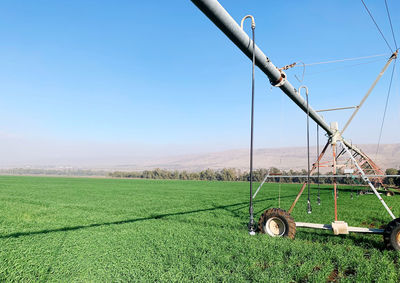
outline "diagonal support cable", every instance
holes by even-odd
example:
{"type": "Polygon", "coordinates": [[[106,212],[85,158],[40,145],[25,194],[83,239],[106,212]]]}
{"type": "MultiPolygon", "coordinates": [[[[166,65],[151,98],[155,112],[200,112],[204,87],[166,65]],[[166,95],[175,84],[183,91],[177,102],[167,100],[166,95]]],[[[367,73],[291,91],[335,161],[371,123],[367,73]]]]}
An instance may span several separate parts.
{"type": "Polygon", "coordinates": [[[391,52],[393,53],[393,50],[386,39],[383,33],[379,27],[372,14],[366,5],[364,1],[365,0],[361,0],[361,1],[365,8],[375,25],[382,37],[386,43],[391,52]]]}
{"type": "Polygon", "coordinates": [[[397,43],[394,32],[392,23],[389,10],[387,2],[387,0],[385,0],[385,4],[388,17],[390,25],[393,38],[395,45],[396,51],[398,48],[397,43]]]}
{"type": "Polygon", "coordinates": [[[381,124],[379,137],[377,146],[375,159],[377,159],[377,157],[379,150],[382,134],[385,120],[388,104],[391,91],[392,84],[395,71],[396,61],[395,61],[393,65],[390,81],[387,95],[385,107],[381,124]]]}

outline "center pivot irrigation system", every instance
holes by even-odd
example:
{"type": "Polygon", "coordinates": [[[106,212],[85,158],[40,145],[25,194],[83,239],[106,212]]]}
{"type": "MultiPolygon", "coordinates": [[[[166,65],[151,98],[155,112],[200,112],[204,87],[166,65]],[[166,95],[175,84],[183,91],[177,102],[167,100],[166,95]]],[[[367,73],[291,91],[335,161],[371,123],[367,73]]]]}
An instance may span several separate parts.
{"type": "MultiPolygon", "coordinates": [[[[400,250],[400,219],[396,217],[377,191],[377,187],[382,186],[384,177],[388,177],[363,151],[344,139],[343,134],[390,64],[397,59],[398,49],[392,54],[379,74],[361,101],[358,106],[315,111],[308,103],[308,90],[306,86],[302,86],[298,89],[294,88],[288,80],[284,71],[291,68],[294,64],[281,68],[277,68],[255,43],[255,22],[253,17],[249,15],[243,18],[240,26],[220,4],[217,0],[190,0],[252,61],[252,87],[251,120],[250,165],[250,205],[249,210],[250,216],[249,227],[249,234],[254,235],[256,230],[253,214],[253,200],[267,179],[272,177],[268,174],[253,195],[253,135],[254,113],[254,69],[256,65],[268,78],[272,86],[278,87],[298,106],[307,114],[308,175],[292,205],[288,211],[278,208],[267,209],[261,216],[258,225],[258,231],[273,236],[295,238],[296,227],[328,230],[332,230],[335,235],[344,234],[351,232],[362,233],[383,234],[385,245],[389,248],[400,250]],[[392,220],[384,229],[377,229],[361,227],[349,227],[346,222],[338,220],[337,205],[337,183],[336,178],[345,176],[355,178],[359,178],[368,185],[386,210],[392,220]],[[311,214],[310,193],[310,175],[318,168],[318,178],[333,178],[334,201],[335,209],[334,221],[330,224],[295,222],[291,213],[308,184],[308,203],[307,212],[311,214]],[[318,155],[316,162],[310,168],[309,155],[309,146],[308,121],[310,117],[316,124],[326,132],[328,140],[322,151],[318,155]],[[329,126],[317,112],[326,111],[341,110],[343,109],[355,109],[344,127],[340,130],[337,122],[332,122],[329,126]],[[243,23],[246,18],[251,18],[252,40],[243,30],[243,23]],[[333,155],[331,161],[321,163],[321,159],[330,145],[333,155]],[[331,167],[333,175],[319,175],[319,167],[331,167]],[[337,175],[337,168],[343,168],[346,175],[337,175]],[[306,101],[299,93],[303,87],[306,93],[306,101]]],[[[292,176],[272,176],[275,178],[294,177],[292,176]]],[[[390,175],[395,178],[400,175],[390,175]]]]}

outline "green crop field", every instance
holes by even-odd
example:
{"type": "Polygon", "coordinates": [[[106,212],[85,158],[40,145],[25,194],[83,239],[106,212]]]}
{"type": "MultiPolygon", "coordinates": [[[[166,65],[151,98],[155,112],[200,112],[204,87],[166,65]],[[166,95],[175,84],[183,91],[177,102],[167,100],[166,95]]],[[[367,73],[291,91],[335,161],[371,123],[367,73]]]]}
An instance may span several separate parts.
{"type": "MultiPolygon", "coordinates": [[[[227,281],[296,282],[357,281],[400,282],[400,252],[383,250],[382,236],[354,234],[347,236],[332,236],[330,232],[305,229],[298,229],[295,240],[280,238],[272,238],[262,234],[251,237],[247,234],[248,212],[248,183],[239,182],[177,181],[26,177],[0,177],[0,281],[166,281],[227,281]]],[[[349,189],[339,187],[339,218],[353,226],[379,227],[390,222],[390,217],[373,194],[351,198],[349,189]]],[[[326,185],[321,190],[322,206],[315,205],[316,191],[312,190],[313,212],[310,216],[306,212],[306,198],[302,197],[293,214],[296,221],[330,223],[334,218],[332,190],[326,185]]],[[[267,184],[256,198],[255,209],[257,221],[262,211],[268,208],[278,206],[279,190],[281,206],[287,210],[299,189],[299,185],[267,184]]],[[[400,196],[384,198],[397,216],[400,215],[400,196]]]]}

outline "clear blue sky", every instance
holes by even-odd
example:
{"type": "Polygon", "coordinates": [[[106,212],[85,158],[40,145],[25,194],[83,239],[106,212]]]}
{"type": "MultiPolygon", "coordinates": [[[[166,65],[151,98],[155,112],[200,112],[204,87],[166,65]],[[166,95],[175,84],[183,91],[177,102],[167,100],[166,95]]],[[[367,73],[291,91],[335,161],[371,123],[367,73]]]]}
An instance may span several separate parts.
{"type": "MultiPolygon", "coordinates": [[[[0,106],[0,136],[1,154],[6,154],[11,161],[13,154],[19,154],[19,161],[32,162],[42,156],[61,156],[68,149],[76,154],[82,154],[94,148],[99,149],[91,155],[100,155],[118,148],[131,148],[136,155],[193,153],[247,147],[249,142],[249,130],[251,67],[249,60],[188,0],[182,1],[1,1],[0,6],[0,106]]],[[[256,21],[256,43],[278,67],[300,60],[307,63],[385,53],[391,54],[359,1],[231,1],[219,1],[238,22],[246,14],[254,14],[256,21]]],[[[310,103],[315,109],[348,106],[358,103],[384,64],[386,56],[362,61],[307,67],[304,82],[310,88],[310,103]],[[358,63],[373,61],[373,63],[343,68],[358,63]]],[[[305,114],[277,89],[272,90],[265,76],[257,69],[256,86],[256,147],[305,146],[305,114]]],[[[356,143],[377,143],[388,85],[389,69],[345,135],[356,143]]],[[[399,78],[397,71],[382,139],[383,143],[399,142],[400,105],[399,78]]],[[[384,1],[366,1],[390,43],[394,46],[385,10],[384,1]]],[[[400,1],[388,0],[395,32],[400,44],[400,1]]],[[[325,116],[327,121],[338,120],[342,126],[350,111],[325,116]]],[[[293,85],[300,86],[292,75],[302,73],[300,67],[287,72],[293,85]]]]}

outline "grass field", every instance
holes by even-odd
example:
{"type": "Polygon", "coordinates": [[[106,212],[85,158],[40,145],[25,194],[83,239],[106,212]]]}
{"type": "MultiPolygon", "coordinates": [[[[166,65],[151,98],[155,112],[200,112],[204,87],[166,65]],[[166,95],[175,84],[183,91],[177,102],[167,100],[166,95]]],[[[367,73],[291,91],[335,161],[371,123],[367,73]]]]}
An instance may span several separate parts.
{"type": "MultiPolygon", "coordinates": [[[[225,281],[298,282],[353,281],[400,282],[400,252],[383,250],[382,236],[353,234],[349,236],[332,236],[330,232],[298,229],[295,240],[269,237],[261,234],[251,237],[247,234],[248,210],[248,184],[239,182],[172,181],[27,177],[0,177],[0,281],[197,281],[225,281]]],[[[339,219],[348,221],[351,226],[378,227],[389,222],[390,218],[373,195],[350,198],[350,192],[343,187],[339,196],[339,219]]],[[[332,190],[325,186],[322,190],[322,206],[313,205],[312,215],[306,215],[306,198],[302,198],[293,213],[296,221],[331,223],[333,216],[332,190]]],[[[278,206],[279,184],[268,184],[259,194],[255,203],[256,221],[264,209],[278,206]]],[[[288,209],[298,190],[300,185],[281,185],[281,207],[288,209]]],[[[400,215],[400,197],[384,197],[396,215],[400,215]]],[[[313,204],[316,197],[313,189],[313,204]]]]}

